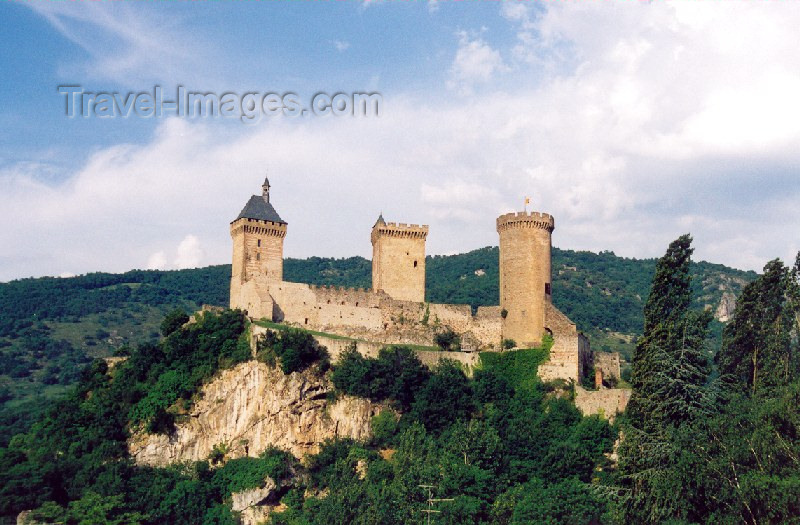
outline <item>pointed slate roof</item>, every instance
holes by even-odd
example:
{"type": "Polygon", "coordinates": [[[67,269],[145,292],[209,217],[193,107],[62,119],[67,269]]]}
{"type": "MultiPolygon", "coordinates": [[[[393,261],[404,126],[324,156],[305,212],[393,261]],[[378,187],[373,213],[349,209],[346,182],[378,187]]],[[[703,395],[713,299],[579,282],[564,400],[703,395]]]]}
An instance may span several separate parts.
{"type": "Polygon", "coordinates": [[[235,220],[244,218],[269,221],[278,223],[287,224],[286,222],[282,220],[274,208],[263,196],[253,195],[246,204],[235,220]]]}

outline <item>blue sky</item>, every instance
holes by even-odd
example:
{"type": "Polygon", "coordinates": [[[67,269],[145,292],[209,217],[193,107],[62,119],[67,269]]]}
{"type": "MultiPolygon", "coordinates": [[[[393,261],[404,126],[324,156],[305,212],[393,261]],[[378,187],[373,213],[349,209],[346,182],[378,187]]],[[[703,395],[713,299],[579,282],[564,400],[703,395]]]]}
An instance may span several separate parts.
{"type": "Polygon", "coordinates": [[[178,268],[228,262],[231,248],[227,227],[269,170],[275,206],[289,224],[285,254],[296,257],[370,255],[369,230],[380,211],[390,220],[429,224],[428,253],[457,253],[496,243],[495,216],[521,207],[523,196],[532,196],[533,208],[556,216],[555,244],[565,249],[610,250],[629,257],[658,257],[672,239],[688,231],[695,236],[696,258],[757,270],[775,256],[791,261],[800,246],[800,98],[800,4],[787,2],[543,2],[442,0],[381,2],[135,3],[1,3],[0,162],[0,279],[146,268],[178,268]],[[179,85],[202,92],[295,92],[305,104],[316,92],[380,92],[384,100],[381,117],[262,118],[256,125],[225,118],[67,118],[59,85],[79,85],[88,92],[150,92],[156,84],[173,94],[179,85]]]}

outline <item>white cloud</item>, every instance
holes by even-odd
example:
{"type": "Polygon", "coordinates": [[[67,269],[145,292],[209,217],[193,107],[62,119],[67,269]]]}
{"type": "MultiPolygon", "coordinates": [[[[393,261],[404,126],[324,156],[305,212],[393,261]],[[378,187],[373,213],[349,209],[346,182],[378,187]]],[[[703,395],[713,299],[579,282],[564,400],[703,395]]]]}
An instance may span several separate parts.
{"type": "Polygon", "coordinates": [[[468,90],[474,83],[486,83],[493,79],[494,75],[507,69],[499,52],[494,49],[479,36],[470,35],[465,30],[458,33],[459,45],[450,70],[450,85],[454,87],[460,87],[468,90]]]}
{"type": "Polygon", "coordinates": [[[796,225],[800,223],[800,147],[800,112],[797,93],[800,86],[800,9],[789,4],[699,2],[667,3],[551,3],[536,16],[502,4],[513,34],[504,47],[491,40],[488,32],[460,34],[449,79],[458,88],[481,84],[481,94],[443,102],[395,94],[379,119],[330,118],[286,119],[222,130],[218,123],[165,120],[146,144],[122,144],[94,152],[64,183],[53,183],[46,164],[20,164],[1,172],[0,221],[11,226],[0,230],[0,244],[14,251],[0,257],[0,279],[61,271],[123,270],[142,265],[159,267],[230,262],[228,224],[258,187],[268,165],[276,209],[289,223],[285,252],[292,257],[370,255],[369,229],[381,210],[387,220],[431,224],[428,253],[456,253],[498,242],[493,219],[502,212],[521,208],[522,196],[531,195],[534,207],[556,217],[555,245],[565,248],[615,251],[626,256],[648,257],[661,255],[670,241],[688,230],[695,236],[696,257],[755,270],[776,255],[791,261],[800,245],[796,225]],[[183,256],[175,248],[186,242],[183,256]]]}
{"type": "Polygon", "coordinates": [[[30,3],[25,4],[43,17],[66,38],[85,52],[84,60],[62,65],[62,76],[98,81],[109,80],[131,86],[142,87],[142,83],[169,81],[180,83],[195,81],[200,74],[206,79],[210,72],[209,64],[215,63],[211,49],[207,48],[196,32],[188,34],[179,30],[173,15],[169,17],[154,13],[142,5],[120,4],[107,5],[91,4],[30,3]]]}
{"type": "Polygon", "coordinates": [[[163,270],[168,269],[166,253],[163,251],[159,251],[154,253],[148,257],[147,262],[146,269],[153,270],[163,270]]]}
{"type": "Polygon", "coordinates": [[[343,52],[350,48],[350,43],[346,41],[337,40],[333,40],[332,43],[337,51],[342,52],[343,52]]]}
{"type": "Polygon", "coordinates": [[[189,234],[185,237],[178,246],[177,253],[174,263],[175,268],[180,269],[200,267],[205,257],[198,238],[194,235],[189,234]]]}

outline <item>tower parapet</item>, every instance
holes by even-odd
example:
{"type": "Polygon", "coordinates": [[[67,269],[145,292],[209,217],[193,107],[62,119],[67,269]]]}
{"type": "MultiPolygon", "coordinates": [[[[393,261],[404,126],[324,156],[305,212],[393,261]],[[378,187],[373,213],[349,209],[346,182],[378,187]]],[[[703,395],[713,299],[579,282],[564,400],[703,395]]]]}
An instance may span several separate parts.
{"type": "Polygon", "coordinates": [[[373,249],[372,269],[373,291],[383,291],[394,299],[421,302],[425,299],[425,243],[428,232],[428,225],[385,222],[381,215],[373,227],[371,234],[373,249]]]}
{"type": "Polygon", "coordinates": [[[547,213],[533,212],[516,212],[502,215],[496,221],[497,231],[499,235],[500,304],[503,314],[503,338],[512,339],[520,346],[534,346],[540,344],[545,331],[546,321],[546,308],[551,299],[551,234],[554,229],[554,218],[547,213]]]}
{"type": "Polygon", "coordinates": [[[550,234],[554,229],[554,219],[550,214],[539,212],[514,212],[500,215],[496,220],[498,233],[502,230],[510,228],[537,228],[547,230],[550,234]]]}

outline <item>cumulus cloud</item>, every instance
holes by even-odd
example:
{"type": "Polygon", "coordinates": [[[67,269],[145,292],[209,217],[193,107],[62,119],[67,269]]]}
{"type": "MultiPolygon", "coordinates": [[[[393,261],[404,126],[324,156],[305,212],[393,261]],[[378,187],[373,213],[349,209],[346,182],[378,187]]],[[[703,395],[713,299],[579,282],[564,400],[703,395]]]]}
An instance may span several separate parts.
{"type": "Polygon", "coordinates": [[[475,83],[485,83],[491,80],[496,73],[505,71],[506,67],[499,52],[493,48],[479,36],[470,35],[467,31],[460,31],[459,36],[459,45],[450,70],[450,87],[458,87],[467,90],[475,83]]]}
{"type": "Polygon", "coordinates": [[[185,237],[178,246],[177,251],[177,255],[174,262],[174,266],[178,269],[191,268],[195,268],[200,266],[203,260],[204,253],[200,245],[199,239],[194,235],[189,234],[185,237]]]}
{"type": "Polygon", "coordinates": [[[502,5],[513,35],[510,42],[493,41],[490,32],[460,33],[454,46],[449,80],[458,88],[482,84],[480,96],[465,91],[450,102],[396,94],[380,119],[287,119],[226,130],[223,141],[214,122],[163,121],[150,141],[139,144],[121,144],[95,151],[65,181],[54,183],[45,164],[17,164],[1,172],[0,221],[13,226],[0,230],[0,244],[15,248],[0,257],[0,279],[66,271],[123,270],[136,266],[172,266],[229,262],[231,248],[227,227],[251,194],[257,193],[267,165],[273,187],[273,203],[289,225],[285,251],[290,257],[370,255],[369,230],[380,210],[388,220],[429,224],[428,253],[455,253],[496,243],[495,215],[521,207],[523,197],[530,194],[535,209],[552,213],[556,219],[555,244],[566,249],[613,250],[625,256],[658,257],[672,239],[689,230],[695,237],[696,257],[755,270],[776,255],[792,261],[798,248],[800,140],[798,98],[800,51],[800,11],[789,4],[735,3],[697,3],[552,3],[536,13],[502,5]]]}
{"type": "Polygon", "coordinates": [[[168,269],[167,259],[166,255],[164,251],[159,251],[154,253],[148,257],[147,262],[146,269],[153,270],[164,270],[168,269]]]}

